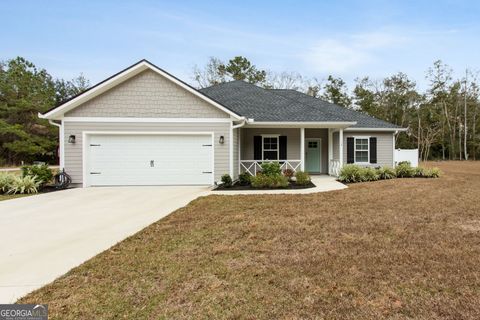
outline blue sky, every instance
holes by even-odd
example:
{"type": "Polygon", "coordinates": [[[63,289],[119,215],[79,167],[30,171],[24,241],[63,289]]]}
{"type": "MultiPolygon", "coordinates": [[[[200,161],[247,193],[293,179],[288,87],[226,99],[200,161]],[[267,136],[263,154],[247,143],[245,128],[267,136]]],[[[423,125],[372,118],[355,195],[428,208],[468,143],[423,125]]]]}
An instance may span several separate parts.
{"type": "Polygon", "coordinates": [[[480,1],[254,1],[90,1],[37,1],[18,0],[3,2],[0,35],[0,60],[23,56],[49,71],[54,77],[72,78],[82,72],[93,84],[143,58],[147,59],[192,84],[191,74],[194,65],[203,66],[211,55],[226,60],[236,55],[245,55],[260,68],[275,71],[296,71],[308,77],[326,78],[330,74],[344,78],[351,88],[354,78],[368,75],[373,78],[381,78],[402,70],[418,82],[421,88],[426,85],[425,70],[437,59],[441,59],[455,69],[458,77],[462,76],[465,67],[480,71],[480,1]]]}

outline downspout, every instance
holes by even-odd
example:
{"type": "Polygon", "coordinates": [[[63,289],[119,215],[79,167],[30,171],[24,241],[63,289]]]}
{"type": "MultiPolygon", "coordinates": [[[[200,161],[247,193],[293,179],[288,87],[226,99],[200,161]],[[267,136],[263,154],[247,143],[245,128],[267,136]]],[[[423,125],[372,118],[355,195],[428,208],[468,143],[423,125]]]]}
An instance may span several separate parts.
{"type": "MultiPolygon", "coordinates": [[[[233,179],[234,176],[233,171],[233,161],[234,163],[233,154],[233,130],[236,129],[243,127],[246,124],[247,120],[246,118],[243,118],[241,123],[240,123],[236,125],[232,125],[232,122],[230,122],[230,139],[229,146],[230,162],[229,169],[230,175],[233,179]]],[[[240,161],[240,153],[238,156],[240,161]]]]}
{"type": "Polygon", "coordinates": [[[61,128],[61,124],[59,124],[55,122],[53,121],[55,120],[48,120],[48,121],[50,124],[58,127],[61,128]]]}
{"type": "Polygon", "coordinates": [[[58,154],[59,160],[59,164],[60,170],[64,169],[64,145],[63,141],[64,137],[63,126],[63,122],[61,122],[61,124],[54,122],[54,120],[48,120],[49,124],[53,125],[59,128],[59,156],[58,154]]]}

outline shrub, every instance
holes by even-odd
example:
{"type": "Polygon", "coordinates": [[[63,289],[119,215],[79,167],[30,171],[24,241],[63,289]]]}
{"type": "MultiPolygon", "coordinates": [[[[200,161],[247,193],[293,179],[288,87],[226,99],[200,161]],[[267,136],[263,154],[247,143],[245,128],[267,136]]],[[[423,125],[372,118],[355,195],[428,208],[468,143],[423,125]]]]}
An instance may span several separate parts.
{"type": "Polygon", "coordinates": [[[291,169],[287,169],[283,170],[283,175],[287,177],[290,181],[293,176],[294,176],[295,172],[291,169]]]}
{"type": "Polygon", "coordinates": [[[381,167],[377,169],[378,178],[383,180],[386,179],[392,179],[396,177],[396,175],[395,170],[389,167],[381,167]]]}
{"type": "Polygon", "coordinates": [[[382,178],[381,175],[394,177],[395,173],[390,169],[386,169],[382,168],[376,169],[372,167],[361,167],[357,165],[353,164],[348,164],[343,166],[340,172],[339,177],[339,181],[347,183],[365,182],[370,181],[375,181],[381,179],[389,179],[387,178],[382,178]]]}
{"type": "Polygon", "coordinates": [[[352,183],[359,182],[363,181],[362,170],[362,168],[357,165],[353,164],[347,164],[341,168],[339,176],[339,181],[347,183],[352,183]]]}
{"type": "Polygon", "coordinates": [[[413,176],[416,177],[425,177],[426,170],[424,168],[420,167],[415,167],[417,168],[412,168],[413,172],[413,176]]]}
{"type": "Polygon", "coordinates": [[[51,169],[45,164],[41,165],[38,165],[24,166],[21,168],[23,177],[36,177],[37,182],[40,182],[40,186],[42,186],[50,182],[53,178],[53,173],[51,169]]]}
{"type": "Polygon", "coordinates": [[[411,162],[409,161],[401,161],[396,164],[398,165],[406,165],[411,166],[411,162]]]}
{"type": "Polygon", "coordinates": [[[221,179],[222,181],[222,183],[225,187],[230,188],[232,185],[232,181],[233,183],[232,178],[229,174],[224,174],[221,179]]]}
{"type": "Polygon", "coordinates": [[[245,172],[240,174],[239,175],[239,183],[242,185],[246,185],[250,184],[251,175],[249,173],[245,172]]]}
{"type": "Polygon", "coordinates": [[[232,186],[232,179],[230,175],[228,174],[224,174],[223,176],[222,174],[221,180],[224,186],[228,188],[232,186]]]}
{"type": "Polygon", "coordinates": [[[288,179],[287,177],[280,174],[275,176],[269,177],[271,181],[270,182],[270,187],[277,188],[286,188],[289,184],[288,179]]]}
{"type": "Polygon", "coordinates": [[[440,169],[435,167],[433,168],[431,168],[425,169],[424,173],[424,177],[431,178],[438,178],[440,177],[442,173],[440,169]]]}
{"type": "Polygon", "coordinates": [[[257,175],[256,176],[252,176],[250,182],[251,180],[251,183],[252,187],[259,188],[263,188],[267,186],[268,182],[268,176],[265,175],[261,173],[257,173],[257,175]]]}
{"type": "Polygon", "coordinates": [[[410,166],[409,162],[402,162],[398,164],[395,169],[396,175],[399,178],[404,178],[413,177],[415,174],[415,169],[410,166]]]}
{"type": "Polygon", "coordinates": [[[261,166],[262,170],[262,174],[266,175],[267,176],[272,176],[281,175],[281,171],[280,164],[277,162],[263,162],[261,166]]]}
{"type": "Polygon", "coordinates": [[[24,177],[15,177],[7,192],[9,194],[18,194],[16,193],[24,194],[24,193],[28,194],[37,193],[40,185],[40,181],[34,176],[26,176],[24,177]]]}
{"type": "Polygon", "coordinates": [[[10,189],[12,184],[15,179],[15,175],[10,173],[0,173],[0,193],[7,193],[10,189]]]}
{"type": "Polygon", "coordinates": [[[308,173],[301,171],[297,171],[295,174],[295,176],[296,184],[301,185],[306,185],[310,183],[311,179],[308,173]]]}
{"type": "Polygon", "coordinates": [[[259,188],[284,188],[288,186],[288,178],[280,174],[269,176],[262,173],[260,173],[255,176],[251,178],[251,183],[252,187],[259,188]]]}
{"type": "Polygon", "coordinates": [[[371,167],[366,167],[368,168],[361,168],[360,174],[362,181],[375,181],[379,179],[379,176],[376,169],[371,167]]]}

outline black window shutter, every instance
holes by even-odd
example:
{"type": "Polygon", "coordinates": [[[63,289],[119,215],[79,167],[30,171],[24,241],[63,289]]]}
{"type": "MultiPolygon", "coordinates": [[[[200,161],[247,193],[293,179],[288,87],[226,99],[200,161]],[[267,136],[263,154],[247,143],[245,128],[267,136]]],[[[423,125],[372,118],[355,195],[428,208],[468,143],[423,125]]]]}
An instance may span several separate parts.
{"type": "Polygon", "coordinates": [[[254,141],[254,160],[262,160],[262,137],[260,136],[255,136],[253,137],[254,141]]]}
{"type": "Polygon", "coordinates": [[[287,160],[287,136],[280,136],[279,139],[279,160],[287,160]]]}
{"type": "Polygon", "coordinates": [[[354,163],[354,138],[352,137],[347,137],[347,163],[354,163]]]}
{"type": "Polygon", "coordinates": [[[377,163],[377,138],[375,137],[370,137],[370,163],[377,163]]]}

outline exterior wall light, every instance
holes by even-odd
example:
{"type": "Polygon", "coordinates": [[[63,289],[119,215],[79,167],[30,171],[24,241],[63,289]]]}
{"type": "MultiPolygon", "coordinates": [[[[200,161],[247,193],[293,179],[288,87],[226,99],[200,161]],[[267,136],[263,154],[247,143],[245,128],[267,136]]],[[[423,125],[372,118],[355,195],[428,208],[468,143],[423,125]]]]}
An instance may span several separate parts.
{"type": "Polygon", "coordinates": [[[224,136],[220,136],[219,141],[220,144],[224,144],[224,136]]]}
{"type": "Polygon", "coordinates": [[[76,137],[75,135],[70,135],[68,139],[68,143],[73,144],[75,143],[76,137]]]}

